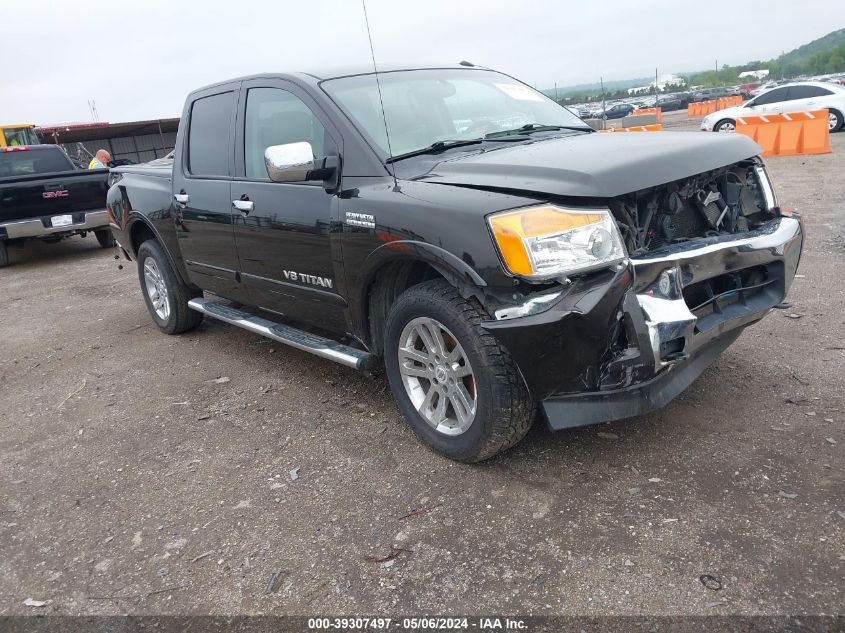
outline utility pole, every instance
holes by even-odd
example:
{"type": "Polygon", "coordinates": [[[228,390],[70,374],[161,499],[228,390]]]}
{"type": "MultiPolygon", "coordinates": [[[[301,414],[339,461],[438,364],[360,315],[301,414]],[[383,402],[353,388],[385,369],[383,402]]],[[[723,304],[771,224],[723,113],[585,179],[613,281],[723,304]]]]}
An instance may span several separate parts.
{"type": "Polygon", "coordinates": [[[658,107],[658,70],[659,69],[655,68],[655,72],[654,93],[655,99],[654,103],[654,107],[658,107]]]}
{"type": "Polygon", "coordinates": [[[554,86],[555,101],[557,102],[558,100],[558,93],[557,88],[557,84],[555,81],[554,86]]]}
{"type": "Polygon", "coordinates": [[[606,129],[606,116],[605,109],[606,111],[605,96],[605,91],[603,83],[603,77],[600,77],[601,92],[602,98],[602,129],[606,129]]]}
{"type": "MultiPolygon", "coordinates": [[[[716,79],[717,83],[720,83],[719,76],[719,72],[718,59],[716,59],[716,79]]],[[[715,102],[715,110],[718,111],[719,107],[718,108],[719,101],[718,92],[717,95],[715,102]]]]}

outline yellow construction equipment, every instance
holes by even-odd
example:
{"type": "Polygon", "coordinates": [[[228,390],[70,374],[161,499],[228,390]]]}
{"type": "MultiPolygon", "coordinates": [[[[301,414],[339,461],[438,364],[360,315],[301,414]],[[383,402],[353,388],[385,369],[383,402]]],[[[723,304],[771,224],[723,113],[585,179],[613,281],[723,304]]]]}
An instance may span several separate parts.
{"type": "Polygon", "coordinates": [[[13,124],[11,125],[0,125],[0,148],[7,147],[35,145],[41,143],[34,131],[34,126],[30,124],[13,124]]]}

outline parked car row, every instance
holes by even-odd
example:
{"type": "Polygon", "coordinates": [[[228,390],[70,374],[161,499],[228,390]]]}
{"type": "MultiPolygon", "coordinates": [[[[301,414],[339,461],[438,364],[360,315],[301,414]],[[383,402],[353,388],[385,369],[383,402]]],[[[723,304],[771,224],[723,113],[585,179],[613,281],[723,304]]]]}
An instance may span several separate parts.
{"type": "Polygon", "coordinates": [[[736,86],[734,87],[722,87],[701,89],[692,93],[691,102],[700,102],[736,96],[744,96],[741,87],[736,86]]]}
{"type": "Polygon", "coordinates": [[[685,107],[680,96],[674,95],[667,95],[665,96],[659,96],[655,101],[654,106],[661,108],[661,110],[665,112],[683,109],[685,107]]]}
{"type": "Polygon", "coordinates": [[[662,111],[667,112],[685,109],[689,103],[713,100],[742,95],[750,100],[739,106],[719,110],[703,119],[701,129],[707,131],[730,132],[734,131],[737,116],[826,108],[829,112],[829,130],[835,133],[845,127],[845,105],[842,101],[842,95],[845,90],[840,77],[834,76],[825,81],[770,81],[756,88],[751,85],[701,89],[690,92],[681,92],[620,101],[607,101],[603,110],[601,103],[569,106],[569,110],[583,119],[615,119],[627,116],[636,108],[660,107],[662,111]]]}
{"type": "Polygon", "coordinates": [[[621,102],[607,102],[603,109],[601,104],[593,106],[572,106],[568,109],[583,119],[606,119],[610,120],[623,118],[630,115],[638,106],[630,103],[621,102]]]}
{"type": "Polygon", "coordinates": [[[688,92],[671,93],[632,98],[624,100],[614,100],[605,102],[604,110],[601,103],[570,105],[568,109],[583,119],[614,119],[628,116],[634,109],[659,107],[665,112],[684,109],[691,101],[692,94],[688,92]]]}

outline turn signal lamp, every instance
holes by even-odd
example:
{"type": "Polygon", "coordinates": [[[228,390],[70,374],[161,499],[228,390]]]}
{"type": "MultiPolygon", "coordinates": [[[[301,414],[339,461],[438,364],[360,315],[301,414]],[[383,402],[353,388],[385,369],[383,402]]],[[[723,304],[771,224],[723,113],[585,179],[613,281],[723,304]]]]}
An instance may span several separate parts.
{"type": "Polygon", "coordinates": [[[554,205],[542,205],[488,215],[488,223],[506,269],[513,275],[533,280],[543,280],[607,266],[624,259],[626,255],[616,223],[610,211],[605,208],[588,208],[580,209],[566,208],[554,205]]]}

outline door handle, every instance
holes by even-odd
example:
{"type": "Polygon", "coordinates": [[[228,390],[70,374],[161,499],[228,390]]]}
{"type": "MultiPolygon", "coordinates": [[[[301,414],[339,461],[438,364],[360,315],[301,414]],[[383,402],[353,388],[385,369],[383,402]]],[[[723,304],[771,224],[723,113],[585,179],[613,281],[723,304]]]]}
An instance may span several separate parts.
{"type": "Polygon", "coordinates": [[[239,199],[237,200],[233,200],[232,204],[236,209],[245,214],[249,214],[254,208],[254,202],[247,199],[239,199]]]}
{"type": "Polygon", "coordinates": [[[182,193],[174,194],[174,198],[177,203],[184,205],[188,204],[190,200],[190,196],[183,192],[182,193]]]}

